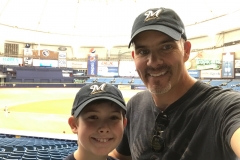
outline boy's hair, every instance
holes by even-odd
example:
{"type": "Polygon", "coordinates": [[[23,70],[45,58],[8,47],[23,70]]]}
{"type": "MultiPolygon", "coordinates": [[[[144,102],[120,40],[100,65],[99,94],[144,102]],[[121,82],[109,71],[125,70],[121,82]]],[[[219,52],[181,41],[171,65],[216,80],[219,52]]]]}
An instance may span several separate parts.
{"type": "Polygon", "coordinates": [[[78,117],[80,113],[83,109],[86,106],[90,103],[97,100],[107,100],[111,101],[115,103],[120,107],[126,112],[126,105],[121,92],[119,89],[114,86],[109,84],[103,83],[97,82],[99,83],[88,84],[82,87],[78,92],[75,97],[73,105],[71,114],[76,118],[78,117]]]}

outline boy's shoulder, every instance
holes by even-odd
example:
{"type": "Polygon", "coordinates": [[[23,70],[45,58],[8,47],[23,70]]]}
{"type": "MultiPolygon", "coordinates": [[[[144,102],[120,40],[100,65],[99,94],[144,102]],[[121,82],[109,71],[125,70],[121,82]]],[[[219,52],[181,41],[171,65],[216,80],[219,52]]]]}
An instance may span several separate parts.
{"type": "Polygon", "coordinates": [[[74,157],[73,153],[64,158],[64,160],[76,160],[74,157]]]}
{"type": "MultiPolygon", "coordinates": [[[[76,160],[74,157],[73,153],[64,158],[64,160],[76,160]]],[[[110,156],[109,157],[108,155],[107,160],[119,160],[117,159],[116,159],[110,156]]]]}
{"type": "Polygon", "coordinates": [[[119,160],[115,158],[114,158],[110,156],[109,157],[108,155],[107,160],[119,160]]]}

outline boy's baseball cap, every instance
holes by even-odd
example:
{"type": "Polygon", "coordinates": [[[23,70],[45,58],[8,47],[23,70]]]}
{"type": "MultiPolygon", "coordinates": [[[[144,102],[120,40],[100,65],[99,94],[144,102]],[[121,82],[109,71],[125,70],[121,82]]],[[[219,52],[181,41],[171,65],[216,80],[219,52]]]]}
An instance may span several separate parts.
{"type": "Polygon", "coordinates": [[[98,82],[97,83],[89,84],[87,84],[80,89],[77,93],[75,97],[73,105],[71,114],[75,117],[79,117],[78,116],[84,107],[91,102],[101,99],[106,99],[114,102],[120,106],[120,107],[126,111],[126,105],[121,92],[119,89],[114,86],[110,84],[98,82]]]}
{"type": "Polygon", "coordinates": [[[133,25],[131,35],[131,39],[128,47],[129,49],[134,37],[139,33],[148,30],[154,30],[162,32],[166,34],[176,40],[180,40],[181,36],[184,40],[187,40],[184,24],[178,15],[174,10],[166,8],[151,8],[144,12],[139,15],[135,20],[133,25]]]}

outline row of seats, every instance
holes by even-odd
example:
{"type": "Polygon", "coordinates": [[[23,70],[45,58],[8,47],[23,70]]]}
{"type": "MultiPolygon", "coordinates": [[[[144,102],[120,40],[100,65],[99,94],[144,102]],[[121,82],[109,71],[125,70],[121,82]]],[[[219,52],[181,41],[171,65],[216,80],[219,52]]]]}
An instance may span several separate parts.
{"type": "MultiPolygon", "coordinates": [[[[144,84],[140,78],[112,78],[96,77],[92,77],[85,81],[85,83],[90,83],[103,82],[113,84],[123,84],[140,85],[144,85],[144,84]]],[[[236,90],[240,89],[239,88],[235,88],[240,86],[240,80],[215,80],[207,79],[202,81],[209,84],[213,86],[220,86],[225,89],[228,88],[232,88],[236,90]]]]}
{"type": "Polygon", "coordinates": [[[12,135],[6,135],[0,134],[0,160],[61,160],[70,154],[74,152],[77,148],[77,142],[74,140],[63,140],[46,138],[32,137],[21,137],[17,138],[12,135]]]}
{"type": "Polygon", "coordinates": [[[113,84],[124,84],[139,85],[144,85],[141,79],[137,78],[138,79],[130,78],[106,78],[99,77],[95,78],[91,78],[84,82],[86,83],[90,83],[103,82],[113,84]]]}
{"type": "Polygon", "coordinates": [[[224,89],[232,89],[238,91],[240,91],[240,80],[229,80],[225,79],[227,80],[202,80],[203,82],[211,85],[212,86],[219,86],[223,88],[224,89]]]}

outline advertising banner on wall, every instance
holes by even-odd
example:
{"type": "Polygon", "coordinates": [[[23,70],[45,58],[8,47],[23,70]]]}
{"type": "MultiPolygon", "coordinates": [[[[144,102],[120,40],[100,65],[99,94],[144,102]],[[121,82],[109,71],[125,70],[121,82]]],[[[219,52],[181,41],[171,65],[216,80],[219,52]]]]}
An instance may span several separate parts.
{"type": "Polygon", "coordinates": [[[131,90],[131,85],[118,85],[118,89],[122,90],[126,89],[124,90],[131,90]]]}
{"type": "Polygon", "coordinates": [[[235,76],[234,69],[235,67],[234,68],[235,60],[234,62],[235,57],[234,59],[235,54],[234,52],[230,52],[228,53],[223,53],[222,56],[222,78],[234,78],[235,76]]]}
{"type": "Polygon", "coordinates": [[[98,55],[95,53],[92,53],[88,54],[88,60],[87,71],[87,75],[93,75],[94,76],[95,75],[96,77],[97,73],[97,69],[98,59],[98,55]]]}
{"type": "Polygon", "coordinates": [[[67,57],[67,52],[65,51],[59,51],[58,55],[58,59],[66,59],[67,57]]]}
{"type": "Polygon", "coordinates": [[[195,78],[200,78],[200,70],[188,70],[189,75],[195,78]]]}
{"type": "Polygon", "coordinates": [[[0,57],[0,65],[18,65],[23,63],[23,59],[21,58],[6,57],[0,57]]]}
{"type": "Polygon", "coordinates": [[[47,50],[48,49],[44,49],[39,51],[38,50],[34,50],[32,51],[33,53],[33,58],[48,59],[54,60],[58,60],[58,52],[47,50]]]}
{"type": "Polygon", "coordinates": [[[58,61],[56,60],[45,60],[33,59],[33,66],[46,67],[58,67],[58,61]]]}
{"type": "Polygon", "coordinates": [[[221,68],[220,70],[201,70],[201,78],[222,78],[221,72],[221,68]]]}
{"type": "Polygon", "coordinates": [[[24,57],[24,64],[23,62],[24,66],[32,66],[32,60],[34,60],[30,57],[24,57]]]}
{"type": "Polygon", "coordinates": [[[33,54],[32,49],[28,48],[24,48],[24,57],[32,57],[33,54]]]}
{"type": "Polygon", "coordinates": [[[216,60],[200,59],[196,59],[196,69],[199,70],[214,69],[218,70],[221,69],[221,60],[216,60]]]}
{"type": "Polygon", "coordinates": [[[240,60],[235,60],[235,68],[240,68],[240,60]]]}
{"type": "Polygon", "coordinates": [[[235,79],[240,79],[240,68],[235,68],[235,79]]]}
{"type": "Polygon", "coordinates": [[[87,69],[87,62],[72,61],[67,61],[67,68],[82,69],[87,69]]]}
{"type": "Polygon", "coordinates": [[[123,76],[134,77],[139,77],[137,71],[136,73],[136,69],[135,65],[133,61],[120,61],[119,64],[119,76],[123,76]]]}
{"type": "Polygon", "coordinates": [[[66,59],[59,59],[58,62],[58,67],[67,67],[67,63],[66,59]]]}
{"type": "Polygon", "coordinates": [[[98,64],[98,76],[118,76],[118,61],[99,61],[98,64]]]}

